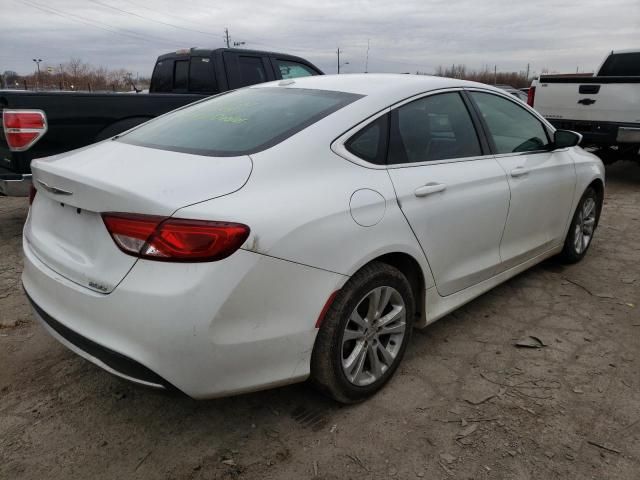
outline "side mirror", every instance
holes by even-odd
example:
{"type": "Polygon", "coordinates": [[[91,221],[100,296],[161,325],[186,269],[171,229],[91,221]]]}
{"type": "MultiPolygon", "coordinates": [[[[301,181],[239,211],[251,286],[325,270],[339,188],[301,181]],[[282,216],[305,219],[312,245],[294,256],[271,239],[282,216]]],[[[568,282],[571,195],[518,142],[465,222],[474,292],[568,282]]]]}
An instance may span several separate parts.
{"type": "Polygon", "coordinates": [[[582,135],[576,132],[568,130],[556,130],[554,134],[554,141],[553,145],[554,149],[559,149],[571,147],[578,145],[582,139],[582,135]]]}

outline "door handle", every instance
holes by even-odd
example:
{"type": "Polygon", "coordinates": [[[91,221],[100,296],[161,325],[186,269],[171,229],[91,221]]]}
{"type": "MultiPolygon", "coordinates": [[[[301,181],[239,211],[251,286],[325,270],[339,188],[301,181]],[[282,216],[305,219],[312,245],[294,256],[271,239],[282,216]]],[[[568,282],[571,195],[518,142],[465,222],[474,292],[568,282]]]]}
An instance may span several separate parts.
{"type": "Polygon", "coordinates": [[[414,191],[415,197],[424,197],[434,193],[442,192],[446,189],[446,185],[439,183],[429,183],[418,188],[414,191]]]}
{"type": "Polygon", "coordinates": [[[528,174],[530,171],[530,169],[520,166],[511,170],[510,175],[513,177],[519,177],[528,174]]]}

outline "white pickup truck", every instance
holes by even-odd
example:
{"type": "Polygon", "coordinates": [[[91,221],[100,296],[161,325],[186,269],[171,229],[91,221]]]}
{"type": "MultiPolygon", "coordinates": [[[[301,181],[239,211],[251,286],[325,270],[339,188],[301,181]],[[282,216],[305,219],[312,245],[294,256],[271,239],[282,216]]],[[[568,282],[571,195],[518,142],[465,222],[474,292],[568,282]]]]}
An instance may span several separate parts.
{"type": "Polygon", "coordinates": [[[532,82],[527,102],[559,129],[573,130],[583,135],[582,147],[596,147],[596,152],[606,164],[622,158],[640,160],[640,50],[617,50],[609,54],[595,76],[557,75],[543,75],[532,82]]]}

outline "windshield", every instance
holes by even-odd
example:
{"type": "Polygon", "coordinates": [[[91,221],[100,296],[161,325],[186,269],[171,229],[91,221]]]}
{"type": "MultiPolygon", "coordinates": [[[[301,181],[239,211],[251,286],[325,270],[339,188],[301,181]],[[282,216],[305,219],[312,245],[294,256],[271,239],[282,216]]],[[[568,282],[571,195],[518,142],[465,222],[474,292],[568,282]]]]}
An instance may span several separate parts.
{"type": "Polygon", "coordinates": [[[234,156],[254,153],[273,146],[362,96],[343,92],[289,88],[248,88],[215,97],[161,117],[127,133],[118,139],[123,142],[153,148],[212,156],[234,156]]]}

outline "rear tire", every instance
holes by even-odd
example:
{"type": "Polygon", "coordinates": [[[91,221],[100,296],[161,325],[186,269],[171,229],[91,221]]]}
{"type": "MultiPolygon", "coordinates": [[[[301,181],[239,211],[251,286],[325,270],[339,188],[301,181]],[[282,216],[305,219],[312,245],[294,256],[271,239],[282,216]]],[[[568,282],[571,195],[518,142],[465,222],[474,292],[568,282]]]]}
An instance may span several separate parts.
{"type": "Polygon", "coordinates": [[[341,403],[355,403],[373,395],[383,387],[393,375],[402,359],[411,335],[415,312],[415,300],[411,286],[406,277],[396,268],[380,262],[373,262],[356,273],[337,294],[324,319],[317,336],[311,359],[311,380],[315,387],[341,403]]]}
{"type": "Polygon", "coordinates": [[[599,219],[602,201],[595,189],[589,186],[581,198],[575,212],[565,240],[564,247],[558,258],[564,263],[572,264],[579,262],[585,255],[592,241],[599,219]]]}

